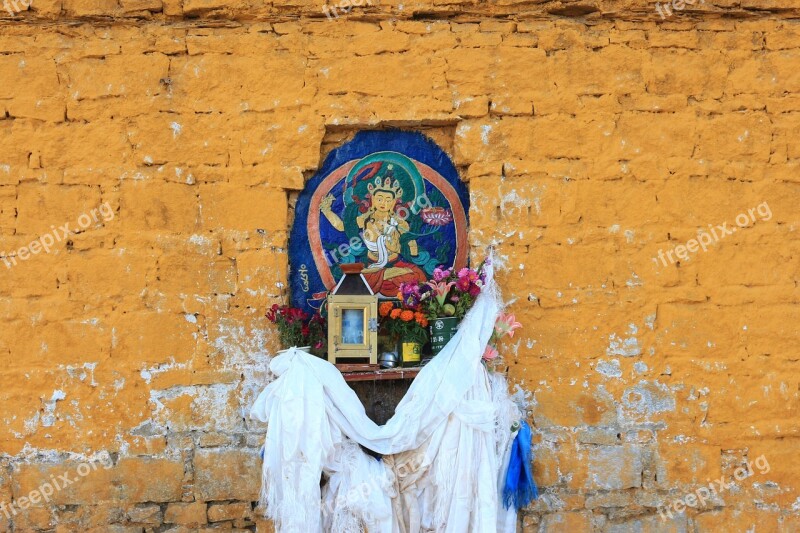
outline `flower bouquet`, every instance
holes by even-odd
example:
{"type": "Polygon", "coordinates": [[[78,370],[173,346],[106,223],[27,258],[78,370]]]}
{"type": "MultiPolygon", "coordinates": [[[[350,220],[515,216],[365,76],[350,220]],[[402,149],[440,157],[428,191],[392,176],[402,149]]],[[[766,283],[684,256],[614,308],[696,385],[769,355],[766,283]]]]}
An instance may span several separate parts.
{"type": "Polygon", "coordinates": [[[471,308],[482,289],[485,279],[481,266],[477,271],[466,267],[459,270],[457,274],[451,269],[444,270],[436,268],[433,274],[433,278],[421,287],[422,296],[422,305],[428,318],[433,319],[448,317],[454,317],[460,321],[471,308]]]}
{"type": "Polygon", "coordinates": [[[294,346],[299,347],[310,347],[312,354],[319,356],[324,355],[327,335],[326,320],[318,313],[311,316],[303,310],[285,305],[274,304],[266,313],[267,319],[278,326],[280,344],[284,350],[294,346]]]}
{"type": "Polygon", "coordinates": [[[423,313],[408,306],[401,302],[399,306],[392,302],[383,302],[379,308],[379,314],[382,318],[382,328],[394,341],[400,343],[402,348],[403,364],[410,364],[419,363],[421,350],[428,340],[427,330],[428,320],[423,313]]]}
{"type": "Polygon", "coordinates": [[[483,264],[477,270],[464,267],[456,273],[453,269],[436,268],[433,273],[433,279],[423,283],[402,284],[398,297],[403,305],[417,312],[421,312],[430,323],[430,345],[432,354],[436,355],[454,335],[460,322],[472,306],[482,289],[485,279],[483,264]]]}

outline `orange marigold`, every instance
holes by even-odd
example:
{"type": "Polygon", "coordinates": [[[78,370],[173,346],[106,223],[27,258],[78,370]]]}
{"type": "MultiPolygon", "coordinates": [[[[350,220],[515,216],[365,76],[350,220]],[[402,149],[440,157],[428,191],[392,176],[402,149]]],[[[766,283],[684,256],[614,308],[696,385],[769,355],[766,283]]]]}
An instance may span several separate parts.
{"type": "Polygon", "coordinates": [[[403,310],[400,315],[401,320],[406,322],[410,321],[414,319],[414,312],[409,310],[403,310]]]}
{"type": "Polygon", "coordinates": [[[379,309],[379,313],[381,317],[385,317],[389,315],[393,308],[393,304],[390,302],[385,302],[380,305],[379,309]]]}
{"type": "Polygon", "coordinates": [[[390,318],[395,319],[396,319],[399,317],[400,317],[402,311],[399,309],[393,309],[390,313],[390,318]]]}
{"type": "Polygon", "coordinates": [[[422,316],[417,318],[416,317],[416,321],[419,325],[423,327],[427,327],[428,325],[428,320],[426,317],[422,316]]]}

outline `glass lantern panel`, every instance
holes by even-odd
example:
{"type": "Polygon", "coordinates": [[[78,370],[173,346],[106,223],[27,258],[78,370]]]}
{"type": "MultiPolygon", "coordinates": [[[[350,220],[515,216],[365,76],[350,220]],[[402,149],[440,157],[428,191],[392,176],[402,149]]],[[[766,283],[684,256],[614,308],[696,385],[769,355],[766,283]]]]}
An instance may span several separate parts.
{"type": "Polygon", "coordinates": [[[361,345],[365,344],[364,309],[344,309],[342,323],[342,344],[352,344],[361,345]]]}

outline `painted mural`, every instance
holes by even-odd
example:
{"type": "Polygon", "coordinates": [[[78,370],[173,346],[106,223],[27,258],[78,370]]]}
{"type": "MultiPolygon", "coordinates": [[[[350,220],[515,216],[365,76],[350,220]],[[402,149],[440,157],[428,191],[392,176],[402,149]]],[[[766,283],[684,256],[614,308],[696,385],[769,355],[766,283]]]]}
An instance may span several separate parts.
{"type": "Polygon", "coordinates": [[[293,305],[310,311],[321,306],[327,291],[342,277],[340,264],[360,262],[365,265],[363,275],[374,292],[384,298],[395,297],[402,282],[430,279],[436,266],[462,268],[468,261],[468,244],[467,240],[469,201],[468,193],[449,157],[431,140],[418,133],[390,131],[360,132],[349,142],[330,153],[321,169],[308,183],[298,199],[290,241],[290,282],[293,305]]]}

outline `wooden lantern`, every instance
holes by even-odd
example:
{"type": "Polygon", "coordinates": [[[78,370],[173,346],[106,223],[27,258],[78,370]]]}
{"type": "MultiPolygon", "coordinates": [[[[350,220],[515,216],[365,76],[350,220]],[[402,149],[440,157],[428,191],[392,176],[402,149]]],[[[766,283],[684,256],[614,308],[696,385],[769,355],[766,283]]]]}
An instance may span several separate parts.
{"type": "Polygon", "coordinates": [[[328,360],[332,363],[367,363],[377,365],[378,299],[361,273],[364,267],[362,263],[339,265],[344,274],[328,297],[328,360]]]}

